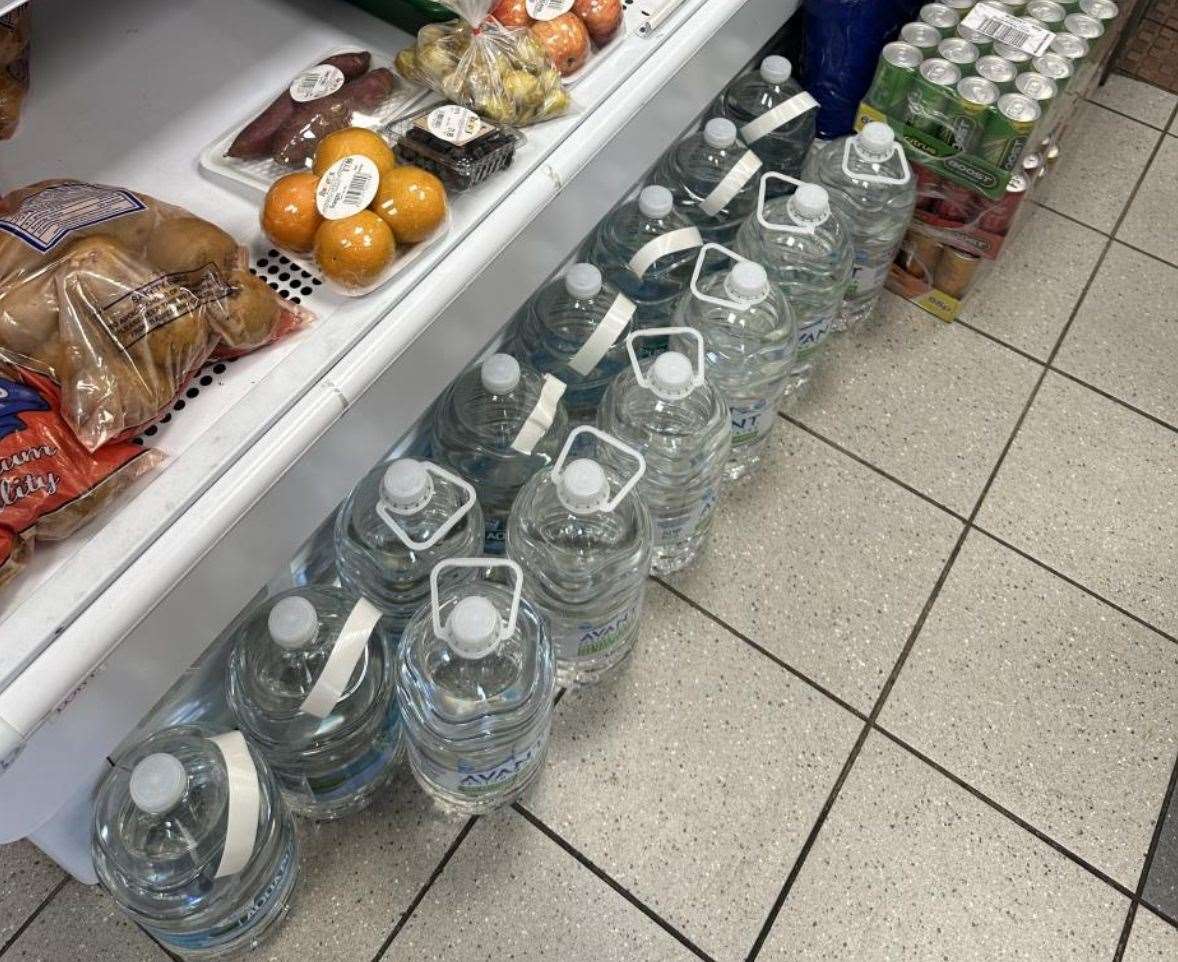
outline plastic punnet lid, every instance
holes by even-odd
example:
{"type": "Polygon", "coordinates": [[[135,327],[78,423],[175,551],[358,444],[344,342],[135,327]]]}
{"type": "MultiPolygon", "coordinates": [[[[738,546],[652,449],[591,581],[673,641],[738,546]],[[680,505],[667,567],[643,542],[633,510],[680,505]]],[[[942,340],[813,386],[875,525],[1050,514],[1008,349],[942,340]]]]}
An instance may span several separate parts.
{"type": "Polygon", "coordinates": [[[600,509],[602,505],[608,502],[610,493],[608,480],[604,471],[597,461],[587,458],[581,458],[570,463],[561,471],[558,481],[558,494],[562,503],[576,513],[588,513],[600,509]]]}
{"type": "Polygon", "coordinates": [[[594,265],[587,263],[578,263],[571,266],[565,276],[565,286],[567,291],[571,296],[579,298],[589,298],[595,296],[600,292],[602,285],[602,276],[600,270],[594,265]]]}
{"type": "Polygon", "coordinates": [[[819,185],[810,183],[802,183],[796,190],[791,199],[791,205],[796,215],[805,220],[819,220],[826,217],[829,213],[829,195],[825,188],[819,185]]]}
{"type": "Polygon", "coordinates": [[[644,216],[652,218],[661,218],[667,216],[673,208],[673,198],[669,189],[660,185],[651,185],[643,189],[639,196],[639,209],[644,216]]]}
{"type": "Polygon", "coordinates": [[[498,353],[490,356],[483,363],[480,370],[482,387],[489,392],[496,395],[501,395],[509,393],[519,384],[521,374],[519,362],[509,354],[498,353]]]}
{"type": "Polygon", "coordinates": [[[865,125],[861,132],[857,136],[857,142],[865,151],[873,155],[879,155],[890,154],[896,141],[895,133],[890,126],[884,123],[874,121],[865,125]]]}
{"type": "Polygon", "coordinates": [[[789,79],[792,73],[792,65],[788,59],[779,55],[770,55],[763,59],[760,66],[760,73],[763,79],[770,83],[779,84],[783,83],[789,79]]]}
{"type": "Polygon", "coordinates": [[[500,615],[494,604],[487,598],[481,595],[470,595],[457,602],[447,621],[448,642],[453,651],[462,657],[470,659],[480,658],[490,653],[497,646],[502,625],[500,615]]]}
{"type": "Polygon", "coordinates": [[[273,606],[269,614],[267,624],[270,636],[274,643],[286,650],[292,651],[308,647],[317,637],[319,628],[319,617],[314,605],[306,598],[294,595],[282,599],[273,606]]]}
{"type": "Polygon", "coordinates": [[[129,782],[129,792],[134,805],[147,814],[162,815],[174,808],[183,796],[187,783],[187,774],[182,763],[173,755],[165,753],[154,753],[140,760],[133,769],[129,782]]]}
{"type": "Polygon", "coordinates": [[[761,264],[750,261],[738,261],[727,276],[725,282],[725,291],[734,300],[751,303],[759,303],[769,295],[769,285],[767,271],[761,264]]]}
{"type": "Polygon", "coordinates": [[[400,515],[408,515],[420,510],[428,504],[434,493],[433,483],[429,473],[421,462],[408,458],[402,458],[391,463],[386,470],[381,485],[381,499],[392,513],[400,515]]]}
{"type": "Polygon", "coordinates": [[[667,351],[657,357],[650,370],[649,378],[651,387],[658,396],[666,400],[682,398],[690,394],[693,386],[694,373],[691,361],[683,354],[677,351],[667,351]]]}
{"type": "Polygon", "coordinates": [[[719,149],[728,148],[735,144],[737,136],[737,130],[735,125],[731,120],[724,118],[713,118],[706,123],[704,130],[704,140],[709,146],[719,149]]]}

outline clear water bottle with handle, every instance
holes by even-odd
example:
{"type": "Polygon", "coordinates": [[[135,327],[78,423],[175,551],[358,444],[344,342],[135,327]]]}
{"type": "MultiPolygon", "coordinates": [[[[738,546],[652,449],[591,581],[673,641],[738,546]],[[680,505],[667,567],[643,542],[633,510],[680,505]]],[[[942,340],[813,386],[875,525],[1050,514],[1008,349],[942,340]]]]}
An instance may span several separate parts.
{"type": "Polygon", "coordinates": [[[329,586],[305,586],[268,598],[245,616],[233,639],[227,675],[227,699],[241,730],[264,756],[294,813],[321,820],[343,817],[363,809],[390,781],[403,750],[402,728],[395,698],[394,651],[376,627],[383,613],[366,599],[349,596],[344,590],[329,586]]]}
{"type": "Polygon", "coordinates": [[[552,463],[568,434],[568,415],[562,400],[566,384],[550,374],[541,374],[507,353],[496,353],[465,371],[449,386],[435,404],[431,417],[430,448],[435,459],[473,484],[484,516],[486,553],[501,556],[507,516],[518,491],[536,471],[552,463]]]}
{"type": "Polygon", "coordinates": [[[429,598],[429,575],[436,563],[447,558],[477,556],[483,549],[485,533],[483,517],[473,487],[461,477],[429,461],[402,458],[376,467],[357,484],[337,513],[335,523],[336,570],[344,588],[367,599],[385,614],[380,626],[394,646],[410,616],[429,598]]]}
{"type": "MultiPolygon", "coordinates": [[[[792,65],[788,59],[773,54],[765,58],[757,69],[738,76],[719,96],[712,110],[714,115],[730,119],[736,124],[741,140],[749,146],[763,162],[765,170],[794,177],[800,175],[809,148],[815,137],[818,102],[798,84],[792,75],[792,65]]],[[[774,184],[779,193],[791,190],[786,180],[774,184]]]]}
{"type": "Polygon", "coordinates": [[[853,251],[851,230],[843,215],[832,208],[826,188],[769,172],[762,177],[757,212],[742,225],[735,247],[736,253],[765,267],[771,282],[779,288],[794,312],[798,331],[798,350],[786,396],[798,394],[809,383],[816,356],[835,326],[852,273],[853,251]],[[769,199],[766,195],[767,185],[774,181],[787,181],[796,187],[794,194],[769,199]]]}
{"type": "Polygon", "coordinates": [[[519,316],[513,335],[513,350],[541,373],[550,373],[568,384],[564,399],[571,423],[578,424],[593,421],[602,395],[609,382],[627,364],[623,337],[633,326],[635,305],[609,281],[604,280],[601,271],[592,264],[583,262],[571,265],[564,274],[541,287],[529,301],[519,316]]]}
{"type": "MultiPolygon", "coordinates": [[[[731,421],[727,400],[706,372],[704,340],[700,332],[688,326],[631,333],[626,340],[632,367],[618,375],[605,394],[599,416],[599,427],[641,453],[647,464],[637,491],[650,513],[653,525],[652,571],[664,575],[681,569],[696,559],[708,539],[731,445],[731,421]],[[673,348],[641,363],[634,349],[639,338],[662,335],[669,338],[673,348]]],[[[605,463],[620,467],[618,456],[607,450],[602,455],[605,463]]]]}
{"type": "Polygon", "coordinates": [[[595,428],[584,425],[573,430],[554,466],[536,474],[521,491],[513,508],[508,527],[507,547],[510,557],[519,563],[524,575],[525,592],[544,616],[552,632],[559,683],[566,686],[593,684],[619,669],[631,652],[637,639],[652,549],[652,529],[650,514],[635,489],[646,468],[641,454],[595,428]],[[570,459],[570,451],[581,438],[617,448],[627,461],[625,474],[612,469],[601,456],[570,459]]]}
{"type": "Polygon", "coordinates": [[[675,299],[689,279],[696,251],[703,243],[699,230],[675,208],[672,192],[662,184],[644,187],[637,199],[623,203],[604,218],[587,240],[584,250],[584,259],[598,266],[606,278],[636,304],[636,327],[651,327],[665,325],[673,309],[675,299]]]}
{"type": "Polygon", "coordinates": [[[840,313],[840,328],[852,328],[871,315],[883,289],[889,270],[911,221],[916,201],[916,183],[903,148],[888,124],[871,121],[861,132],[820,145],[816,143],[807,161],[804,178],[828,189],[832,206],[843,214],[852,231],[854,254],[853,274],[840,313]]]}
{"type": "Polygon", "coordinates": [[[694,132],[674,145],[664,154],[652,178],[657,183],[666,184],[672,193],[676,209],[698,227],[704,240],[731,243],[741,223],[755,208],[757,192],[757,175],[762,165],[760,158],[739,139],[735,124],[730,119],[717,117],[708,120],[701,131],[694,132]]]}
{"type": "Polygon", "coordinates": [[[124,913],[170,951],[187,960],[217,959],[255,948],[270,936],[287,911],[298,874],[298,846],[293,820],[264,761],[238,731],[215,734],[199,726],[189,725],[159,730],[119,755],[98,789],[93,808],[92,857],[98,878],[124,913]]]}
{"type": "Polygon", "coordinates": [[[448,811],[478,815],[509,804],[520,797],[540,774],[547,752],[555,689],[555,668],[551,641],[542,616],[522,594],[523,580],[519,566],[510,560],[452,559],[440,563],[431,575],[431,600],[409,621],[399,653],[398,696],[404,716],[411,769],[424,790],[448,811]],[[453,567],[473,569],[481,575],[506,571],[511,583],[506,586],[483,577],[439,588],[439,577],[453,567]]]}
{"type": "Polygon", "coordinates": [[[723,470],[730,481],[742,477],[760,463],[764,448],[779,420],[776,413],[789,383],[797,352],[798,336],[794,313],[778,287],[770,283],[766,268],[715,243],[701,249],[689,290],[680,298],[675,317],[678,324],[700,331],[704,340],[709,379],[719,388],[728,404],[731,426],[731,452],[723,470]],[[704,270],[710,254],[728,258],[732,265],[726,270],[704,270]]]}

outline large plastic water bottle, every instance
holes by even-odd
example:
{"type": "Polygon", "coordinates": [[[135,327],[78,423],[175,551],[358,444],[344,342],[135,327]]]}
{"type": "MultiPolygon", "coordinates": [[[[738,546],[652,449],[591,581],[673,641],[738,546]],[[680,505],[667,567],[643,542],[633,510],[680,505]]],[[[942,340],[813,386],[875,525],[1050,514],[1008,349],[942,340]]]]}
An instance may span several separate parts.
{"type": "Polygon", "coordinates": [[[824,187],[771,174],[763,175],[757,212],[746,221],[738,234],[735,252],[763,266],[794,311],[798,332],[798,350],[786,396],[799,392],[809,381],[817,353],[834,328],[852,272],[853,251],[851,230],[842,214],[832,208],[824,187]],[[766,187],[772,180],[788,180],[798,188],[792,195],[766,199],[766,187]]]}
{"type": "Polygon", "coordinates": [[[298,849],[293,820],[264,761],[238,731],[215,735],[199,726],[184,726],[158,731],[120,755],[99,788],[93,809],[92,856],[97,876],[121,909],[167,949],[186,959],[211,959],[254,948],[271,934],[288,909],[298,873],[298,849]]]}
{"type": "Polygon", "coordinates": [[[631,652],[637,637],[652,550],[652,529],[650,515],[635,489],[646,467],[642,455],[589,425],[573,429],[554,467],[538,473],[521,491],[508,522],[507,553],[523,568],[525,592],[547,620],[552,635],[559,683],[566,686],[596,683],[620,667],[631,652]],[[629,459],[628,477],[602,464],[602,458],[583,457],[568,461],[572,445],[582,436],[596,437],[600,443],[617,447],[629,459]]]}
{"type": "Polygon", "coordinates": [[[235,635],[228,668],[227,699],[242,732],[259,749],[276,777],[289,806],[297,814],[324,820],[342,817],[364,808],[391,778],[402,751],[402,731],[395,699],[394,648],[375,628],[382,612],[365,599],[354,599],[341,589],[328,586],[305,586],[267,599],[245,617],[235,635]]]}
{"type": "Polygon", "coordinates": [[[605,217],[587,240],[584,259],[597,265],[605,277],[636,304],[636,328],[665,326],[673,309],[675,300],[689,279],[696,252],[703,242],[699,230],[675,208],[671,191],[666,186],[652,185],[644,188],[636,200],[625,202],[605,217]]]}
{"type": "Polygon", "coordinates": [[[485,534],[483,517],[473,487],[462,478],[430,462],[405,458],[377,466],[357,484],[337,513],[335,523],[336,569],[343,587],[367,599],[387,616],[380,624],[394,646],[406,622],[429,597],[429,574],[436,563],[447,558],[476,556],[482,552],[485,534]]]}
{"type": "MultiPolygon", "coordinates": [[[[706,373],[703,335],[688,326],[632,333],[626,340],[632,367],[618,375],[604,395],[599,416],[599,427],[641,453],[647,465],[636,490],[653,519],[652,571],[665,575],[687,566],[699,555],[709,535],[731,445],[730,415],[727,400],[706,373]],[[641,363],[633,347],[637,338],[665,334],[674,346],[685,341],[683,351],[669,350],[641,363]]],[[[620,459],[606,449],[602,461],[621,469],[620,459]]]]}
{"type": "Polygon", "coordinates": [[[708,121],[702,130],[691,134],[671,147],[663,156],[652,178],[657,183],[666,184],[672,193],[676,209],[697,226],[706,241],[731,243],[741,223],[755,208],[757,192],[757,174],[762,165],[760,158],[739,139],[735,124],[729,119],[717,117],[708,121]]]}
{"type": "MultiPolygon", "coordinates": [[[[815,137],[818,102],[792,78],[792,66],[786,58],[775,55],[764,58],[759,68],[737,77],[719,96],[713,108],[713,114],[730,119],[736,124],[741,140],[749,146],[763,162],[765,170],[795,177],[800,175],[809,148],[815,137]]],[[[776,185],[788,189],[786,181],[776,185]]]]}
{"type": "Polygon", "coordinates": [[[420,785],[447,810],[468,814],[480,814],[514,802],[540,774],[547,751],[555,688],[555,672],[552,645],[542,617],[521,594],[523,579],[518,565],[507,560],[458,559],[442,562],[433,572],[431,602],[420,609],[406,628],[399,653],[398,696],[404,714],[410,766],[420,785]],[[511,587],[481,579],[438,590],[438,576],[454,566],[478,569],[507,568],[515,584],[511,587]]]}
{"type": "Polygon", "coordinates": [[[473,484],[484,516],[486,553],[502,555],[506,520],[518,490],[538,470],[553,463],[568,433],[568,415],[562,400],[565,384],[550,374],[541,374],[508,354],[497,353],[462,373],[446,390],[434,406],[431,422],[430,447],[434,458],[473,484]]]}
{"type": "Polygon", "coordinates": [[[916,184],[903,149],[888,124],[873,122],[867,124],[860,133],[815,146],[807,160],[805,179],[823,185],[829,191],[831,204],[844,215],[852,230],[854,251],[854,270],[841,310],[841,327],[850,329],[869,316],[874,309],[887,278],[888,272],[911,221],[916,201],[916,184]]]}
{"type": "Polygon", "coordinates": [[[793,311],[777,286],[771,284],[763,265],[739,258],[733,251],[710,243],[701,250],[690,288],[677,303],[676,323],[699,331],[704,339],[709,379],[721,390],[729,406],[733,446],[724,470],[729,481],[740,478],[760,463],[765,445],[778,422],[777,411],[789,383],[797,352],[797,328],[793,311]],[[729,270],[704,273],[705,261],[713,250],[735,260],[729,270]]]}
{"type": "Polygon", "coordinates": [[[535,292],[519,316],[513,343],[515,352],[524,357],[541,373],[551,373],[568,385],[563,399],[571,421],[577,423],[593,422],[602,395],[611,380],[627,364],[623,337],[631,328],[636,306],[611,283],[604,280],[599,269],[590,263],[577,263],[535,292]]]}

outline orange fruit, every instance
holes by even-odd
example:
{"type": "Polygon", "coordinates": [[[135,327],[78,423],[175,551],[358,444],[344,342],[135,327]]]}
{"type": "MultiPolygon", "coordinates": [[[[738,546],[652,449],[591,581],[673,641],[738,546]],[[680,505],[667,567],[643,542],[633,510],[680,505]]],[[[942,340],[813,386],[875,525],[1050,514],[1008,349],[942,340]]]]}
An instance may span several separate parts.
{"type": "Polygon", "coordinates": [[[307,252],[312,249],[317,231],[323,220],[316,206],[316,190],[319,178],[313,173],[304,171],[286,175],[275,181],[269,189],[262,208],[261,225],[267,237],[277,246],[286,248],[296,252],[307,252]]]}
{"type": "Polygon", "coordinates": [[[433,174],[412,165],[401,165],[384,174],[371,207],[391,229],[398,243],[416,243],[428,237],[442,221],[446,214],[447,202],[445,189],[441,181],[433,174]]]}
{"type": "Polygon", "coordinates": [[[372,160],[382,175],[395,167],[396,163],[392,149],[379,135],[370,130],[357,127],[350,127],[334,131],[322,138],[315,153],[313,170],[316,175],[322,176],[331,165],[346,156],[357,154],[367,157],[372,160]]]}
{"type": "Polygon", "coordinates": [[[365,287],[375,283],[391,261],[395,252],[395,241],[392,231],[384,221],[370,210],[365,210],[338,220],[324,220],[316,234],[314,249],[316,261],[326,277],[346,287],[365,287]]]}

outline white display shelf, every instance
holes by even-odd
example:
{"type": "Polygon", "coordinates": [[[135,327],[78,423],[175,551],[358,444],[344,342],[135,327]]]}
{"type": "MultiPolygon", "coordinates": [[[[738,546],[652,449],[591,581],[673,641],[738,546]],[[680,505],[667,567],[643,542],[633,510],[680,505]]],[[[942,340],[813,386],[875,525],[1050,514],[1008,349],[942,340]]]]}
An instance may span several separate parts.
{"type": "MultiPolygon", "coordinates": [[[[686,0],[650,37],[630,36],[574,89],[575,109],[568,117],[530,129],[511,169],[454,200],[452,233],[386,288],[362,299],[341,299],[316,286],[304,302],[319,314],[315,325],[287,342],[231,364],[149,440],[169,455],[168,463],[100,524],[37,556],[0,613],[0,718],[27,747],[0,777],[0,842],[29,835],[62,861],[61,827],[48,825],[90,786],[103,758],[200,655],[247,601],[284,565],[356,480],[411,425],[445,384],[494,337],[514,310],[724,84],[793,13],[798,0],[686,0]]],[[[350,44],[395,53],[410,37],[340,0],[193,0],[181,5],[125,0],[80,5],[67,0],[35,0],[33,80],[20,131],[3,149],[0,189],[60,175],[131,187],[191,209],[264,253],[257,226],[257,195],[199,174],[196,156],[233,119],[288,81],[292,72],[328,49],[350,44]]]]}

